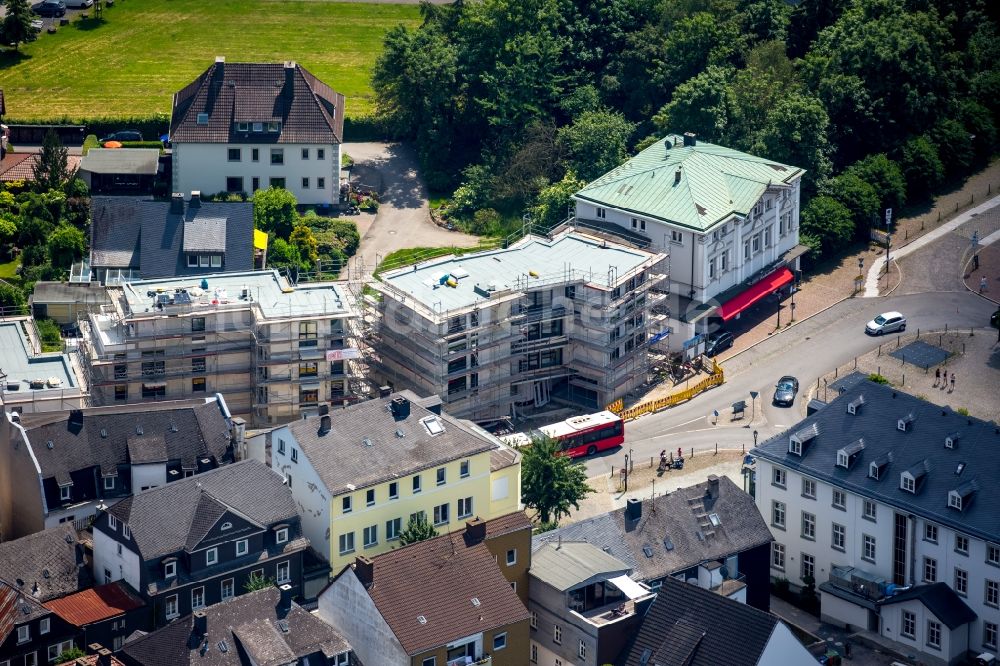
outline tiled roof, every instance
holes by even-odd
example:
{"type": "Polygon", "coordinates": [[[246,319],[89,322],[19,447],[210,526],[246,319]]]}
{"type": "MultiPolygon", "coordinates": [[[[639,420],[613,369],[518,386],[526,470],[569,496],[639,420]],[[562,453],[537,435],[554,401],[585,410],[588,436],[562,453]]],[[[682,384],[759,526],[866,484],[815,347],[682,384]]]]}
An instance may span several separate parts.
{"type": "Polygon", "coordinates": [[[202,666],[241,666],[246,663],[268,666],[304,662],[305,657],[320,655],[324,657],[310,659],[308,663],[329,663],[329,658],[352,649],[333,627],[293,603],[288,610],[281,610],[279,589],[272,587],[267,589],[249,593],[205,608],[207,633],[203,635],[196,633],[192,616],[181,618],[161,629],[128,641],[121,650],[131,663],[141,666],[177,666],[181,664],[198,664],[202,666]],[[226,651],[221,650],[224,642],[226,651]]]}
{"type": "Polygon", "coordinates": [[[102,174],[120,174],[155,175],[159,168],[159,150],[152,148],[124,148],[114,149],[92,148],[82,159],[79,170],[102,174]]]}
{"type": "Polygon", "coordinates": [[[17,588],[4,581],[0,581],[0,643],[5,642],[8,636],[16,626],[21,625],[51,614],[51,612],[35,599],[19,592],[17,588]]]}
{"type": "MultiPolygon", "coordinates": [[[[98,466],[105,472],[117,473],[117,465],[129,464],[129,453],[139,452],[142,460],[150,459],[146,444],[134,444],[137,437],[163,437],[167,460],[181,460],[184,467],[196,467],[196,459],[208,457],[221,464],[232,456],[227,450],[230,443],[228,425],[216,401],[187,400],[144,405],[90,408],[71,412],[46,412],[22,415],[21,419],[42,477],[68,481],[72,472],[98,466]]],[[[151,457],[163,458],[159,453],[151,457]]]]}
{"type": "Polygon", "coordinates": [[[960,414],[949,408],[866,380],[853,385],[826,406],[786,431],[764,442],[753,451],[756,456],[866,497],[988,541],[1000,542],[1000,530],[996,518],[1000,510],[1000,488],[993,481],[1000,466],[1000,431],[994,423],[960,414]],[[901,489],[900,474],[923,461],[928,471],[914,494],[901,489]],[[804,447],[802,457],[789,453],[789,434],[814,425],[819,433],[804,447]],[[837,451],[861,438],[866,444],[848,469],[837,465],[837,451]],[[949,492],[969,483],[979,488],[964,502],[962,511],[948,507],[949,492]],[[869,476],[869,465],[878,459],[888,462],[877,480],[869,476]],[[853,415],[847,412],[847,404],[862,396],[865,402],[853,415]],[[904,431],[898,429],[898,421],[912,412],[915,418],[904,431]],[[946,448],[945,438],[958,434],[954,448],[946,448]]]}
{"type": "Polygon", "coordinates": [[[703,483],[678,490],[651,500],[642,500],[642,517],[637,521],[627,520],[624,508],[533,536],[533,549],[537,550],[542,544],[559,541],[581,541],[593,544],[629,565],[636,580],[649,581],[673,574],[708,560],[716,560],[772,542],[773,537],[751,498],[725,476],[719,479],[719,498],[713,499],[707,495],[708,483],[703,483]],[[718,519],[718,525],[713,524],[712,514],[718,519]]]}
{"type": "Polygon", "coordinates": [[[517,511],[489,520],[486,524],[486,533],[487,539],[489,539],[523,530],[529,530],[533,527],[531,521],[523,511],[517,511]]]}
{"type": "Polygon", "coordinates": [[[330,413],[332,430],[325,434],[319,434],[320,417],[301,419],[287,426],[330,493],[335,496],[359,488],[363,488],[503,446],[496,438],[468,422],[443,414],[438,416],[418,404],[419,398],[411,392],[404,391],[385,398],[369,400],[330,413]],[[396,421],[389,408],[392,398],[400,397],[409,401],[409,416],[396,421]],[[436,418],[444,428],[440,434],[432,435],[421,421],[436,418]]]}
{"type": "Polygon", "coordinates": [[[693,146],[683,146],[683,137],[669,135],[644,150],[636,156],[581,189],[573,197],[598,205],[668,222],[699,231],[705,231],[734,214],[747,215],[769,186],[788,184],[805,172],[801,169],[702,141],[693,146]],[[675,175],[679,169],[681,175],[678,183],[675,175]]]}
{"type": "Polygon", "coordinates": [[[172,143],[225,143],[235,141],[242,143],[312,143],[333,144],[342,142],[344,114],[344,98],[296,63],[234,63],[216,62],[185,88],[174,95],[170,134],[172,143]],[[280,132],[268,132],[266,125],[270,122],[280,123],[280,132]],[[250,132],[238,132],[237,122],[250,124],[250,132]],[[252,132],[254,122],[266,124],[263,132],[252,132]],[[203,122],[198,123],[201,114],[203,122]]]}
{"type": "Polygon", "coordinates": [[[207,534],[203,513],[210,507],[215,520],[222,515],[217,508],[225,507],[245,516],[251,521],[264,526],[296,518],[298,513],[290,491],[284,484],[282,477],[261,462],[249,459],[133,495],[112,506],[107,512],[129,525],[132,536],[142,556],[146,560],[180,551],[191,546],[192,534],[207,534]]]}
{"type": "Polygon", "coordinates": [[[73,661],[69,662],[64,662],[64,666],[126,666],[123,662],[113,655],[108,658],[111,661],[101,662],[101,655],[93,654],[80,657],[73,661]]]}
{"type": "Polygon", "coordinates": [[[117,616],[145,605],[144,601],[131,591],[123,581],[116,581],[46,602],[45,606],[67,622],[75,626],[80,627],[117,616]]]}
{"type": "MultiPolygon", "coordinates": [[[[367,589],[375,605],[406,652],[415,655],[463,637],[527,620],[529,613],[500,571],[495,559],[483,541],[469,546],[464,532],[459,531],[406,546],[374,557],[373,583],[367,589]]],[[[341,575],[354,573],[347,569],[341,575]]]]}
{"type": "MultiPolygon", "coordinates": [[[[757,666],[779,619],[775,616],[688,583],[667,577],[644,617],[632,644],[623,652],[618,663],[625,666],[757,666]]],[[[803,662],[791,660],[785,663],[798,664],[803,662]]]]}
{"type": "MultiPolygon", "coordinates": [[[[34,172],[38,159],[38,153],[9,153],[0,163],[0,182],[7,182],[21,180],[28,182],[34,181],[34,172]]],[[[67,168],[71,173],[79,167],[82,157],[75,155],[67,155],[67,168]]]]}
{"type": "Polygon", "coordinates": [[[82,551],[78,552],[77,534],[71,523],[66,523],[11,541],[0,543],[0,580],[4,580],[40,602],[44,602],[71,594],[88,587],[92,584],[91,570],[83,564],[82,551]]]}
{"type": "Polygon", "coordinates": [[[973,622],[977,619],[977,615],[950,586],[943,582],[939,582],[927,585],[919,585],[898,593],[884,600],[881,605],[890,605],[912,600],[918,600],[939,619],[947,625],[949,629],[954,630],[965,624],[973,622]]]}
{"type": "Polygon", "coordinates": [[[146,198],[96,196],[91,199],[91,268],[138,268],[144,279],[252,270],[253,266],[253,204],[249,202],[201,202],[197,206],[185,201],[183,214],[171,212],[171,202],[150,200],[146,198]],[[225,253],[223,268],[188,268],[186,255],[187,251],[225,253]]]}

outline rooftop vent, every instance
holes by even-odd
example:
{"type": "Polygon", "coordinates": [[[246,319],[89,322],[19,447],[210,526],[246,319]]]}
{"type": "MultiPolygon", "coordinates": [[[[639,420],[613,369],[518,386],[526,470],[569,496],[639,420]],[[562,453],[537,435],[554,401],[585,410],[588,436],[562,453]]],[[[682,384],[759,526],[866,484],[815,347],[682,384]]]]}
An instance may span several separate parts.
{"type": "Polygon", "coordinates": [[[897,423],[897,430],[905,432],[908,430],[915,420],[916,416],[912,412],[899,419],[897,423]]]}
{"type": "Polygon", "coordinates": [[[51,450],[54,448],[54,444],[52,440],[47,440],[46,445],[47,449],[51,450]]]}
{"type": "Polygon", "coordinates": [[[682,171],[680,167],[678,167],[675,172],[674,183],[674,185],[678,185],[681,181],[682,173],[682,171]]]}
{"type": "Polygon", "coordinates": [[[674,545],[672,541],[669,536],[665,536],[663,540],[664,547],[668,552],[674,550],[674,545]]]}
{"type": "Polygon", "coordinates": [[[139,435],[143,435],[144,431],[142,425],[137,425],[136,428],[136,434],[139,435]]]}
{"type": "Polygon", "coordinates": [[[952,449],[956,448],[960,437],[958,432],[954,432],[946,436],[944,446],[945,444],[945,448],[952,449]]]}
{"type": "Polygon", "coordinates": [[[417,618],[418,624],[419,622],[422,626],[423,625],[427,624],[427,620],[425,616],[420,614],[417,618]]]}
{"type": "Polygon", "coordinates": [[[229,648],[226,640],[220,640],[217,644],[219,651],[224,654],[228,652],[229,648]]]}
{"type": "Polygon", "coordinates": [[[100,432],[100,436],[103,438],[107,438],[108,437],[108,433],[107,430],[102,428],[100,432]]]}
{"type": "Polygon", "coordinates": [[[396,429],[395,434],[397,438],[404,438],[405,434],[403,430],[401,429],[396,429]]]}
{"type": "Polygon", "coordinates": [[[481,602],[477,597],[473,597],[471,600],[472,605],[476,607],[480,607],[481,606],[481,602]]]}
{"type": "Polygon", "coordinates": [[[718,527],[721,525],[721,521],[717,513],[710,513],[709,518],[711,523],[714,527],[718,527]]]}
{"type": "Polygon", "coordinates": [[[851,401],[847,405],[847,413],[854,415],[856,415],[860,409],[865,403],[864,395],[859,395],[858,397],[851,401]]]}
{"type": "Polygon", "coordinates": [[[197,125],[208,125],[209,114],[207,113],[197,113],[197,125]]]}
{"type": "Polygon", "coordinates": [[[277,625],[279,629],[282,633],[289,633],[289,625],[287,621],[283,619],[277,621],[277,625]]]}
{"type": "Polygon", "coordinates": [[[966,466],[966,462],[959,462],[956,468],[955,475],[961,475],[961,474],[964,470],[966,466]]]}
{"type": "Polygon", "coordinates": [[[169,427],[169,432],[173,433],[177,433],[179,430],[175,424],[171,423],[169,427]]]}
{"type": "Polygon", "coordinates": [[[648,558],[652,558],[654,553],[652,547],[648,545],[644,545],[642,548],[644,555],[648,558]]]}
{"type": "Polygon", "coordinates": [[[43,569],[42,574],[43,578],[45,579],[49,579],[50,575],[50,571],[47,569],[43,569]]]}
{"type": "Polygon", "coordinates": [[[683,136],[683,145],[686,147],[693,147],[697,145],[696,134],[691,132],[685,132],[683,136]]]}

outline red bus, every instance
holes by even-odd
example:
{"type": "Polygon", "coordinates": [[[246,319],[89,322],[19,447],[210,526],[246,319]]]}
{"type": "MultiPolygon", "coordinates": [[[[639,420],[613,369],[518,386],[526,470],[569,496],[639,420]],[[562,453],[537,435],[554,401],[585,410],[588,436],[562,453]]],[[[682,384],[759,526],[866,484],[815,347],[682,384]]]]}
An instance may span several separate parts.
{"type": "Polygon", "coordinates": [[[560,443],[563,454],[574,458],[590,455],[623,445],[624,439],[624,423],[620,417],[609,411],[603,411],[598,413],[579,416],[542,427],[527,434],[519,433],[502,438],[506,442],[514,446],[521,446],[529,444],[533,438],[546,437],[556,440],[560,443]]]}

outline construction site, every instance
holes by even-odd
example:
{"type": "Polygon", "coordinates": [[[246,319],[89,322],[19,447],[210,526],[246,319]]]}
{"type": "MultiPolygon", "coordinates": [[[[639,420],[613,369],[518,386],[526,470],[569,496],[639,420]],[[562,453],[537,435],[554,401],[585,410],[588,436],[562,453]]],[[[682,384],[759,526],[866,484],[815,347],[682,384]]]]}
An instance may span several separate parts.
{"type": "Polygon", "coordinates": [[[353,291],[343,282],[295,282],[273,270],[130,282],[109,289],[110,304],[81,318],[81,353],[94,405],[127,404],[194,397],[210,393],[222,393],[232,414],[245,417],[255,426],[281,423],[318,412],[320,405],[341,405],[371,396],[361,349],[360,312],[353,291]]]}
{"type": "Polygon", "coordinates": [[[564,226],[548,236],[528,234],[505,248],[457,256],[449,255],[384,273],[369,284],[379,295],[364,298],[370,372],[375,383],[411,388],[421,394],[440,394],[448,413],[482,422],[523,416],[553,403],[595,410],[645,385],[650,368],[650,350],[668,337],[669,256],[624,245],[605,236],[564,226]]]}

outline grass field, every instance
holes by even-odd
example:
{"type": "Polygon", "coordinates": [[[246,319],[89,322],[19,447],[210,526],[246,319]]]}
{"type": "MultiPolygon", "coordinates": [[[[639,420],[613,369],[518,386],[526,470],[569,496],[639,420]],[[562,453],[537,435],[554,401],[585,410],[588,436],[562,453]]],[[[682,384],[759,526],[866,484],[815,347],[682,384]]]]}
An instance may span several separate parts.
{"type": "Polygon", "coordinates": [[[157,113],[170,114],[172,96],[214,62],[215,57],[222,54],[228,61],[279,62],[294,59],[347,98],[346,116],[359,117],[371,111],[373,102],[369,79],[386,31],[401,22],[415,27],[419,22],[419,6],[304,0],[121,0],[104,12],[104,21],[77,19],[54,34],[42,33],[36,42],[22,46],[20,54],[5,49],[0,55],[0,86],[4,91],[8,116],[19,120],[68,117],[146,116],[157,113]]]}

